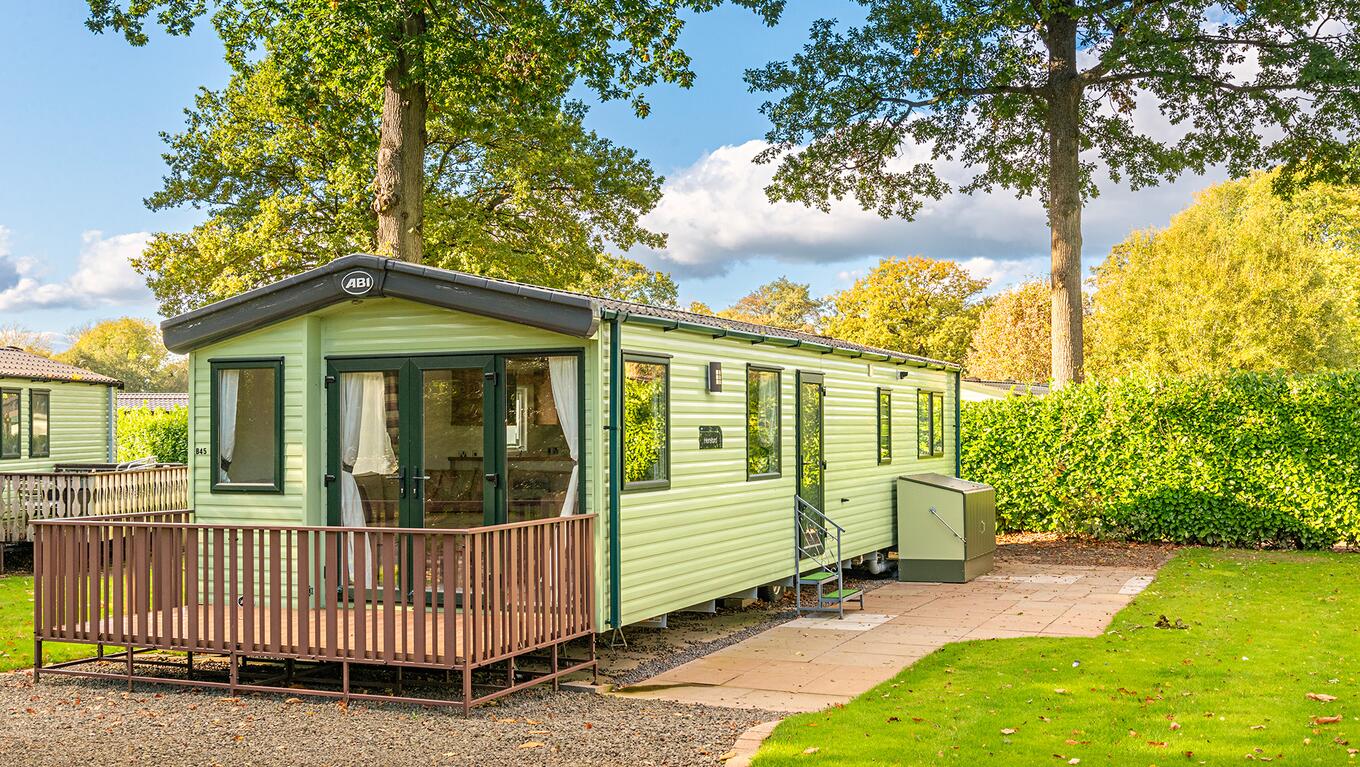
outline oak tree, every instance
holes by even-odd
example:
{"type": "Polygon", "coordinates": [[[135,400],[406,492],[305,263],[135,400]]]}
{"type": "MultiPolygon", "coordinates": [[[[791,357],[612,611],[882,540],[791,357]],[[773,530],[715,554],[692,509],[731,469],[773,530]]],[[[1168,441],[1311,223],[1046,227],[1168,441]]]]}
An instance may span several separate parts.
{"type": "MultiPolygon", "coordinates": [[[[660,81],[691,85],[690,60],[677,44],[685,13],[710,10],[723,0],[598,0],[587,2],[478,3],[461,0],[216,0],[89,0],[91,30],[120,32],[133,45],[147,44],[149,23],[178,36],[209,14],[234,75],[225,91],[202,93],[182,134],[169,138],[171,174],[152,207],[189,203],[216,214],[203,229],[154,244],[146,268],[156,269],[166,255],[200,248],[229,263],[259,252],[248,271],[222,273],[224,282],[260,282],[351,250],[364,249],[405,260],[455,266],[467,255],[482,264],[508,264],[498,276],[531,277],[521,266],[568,262],[544,282],[561,288],[588,245],[598,255],[606,242],[620,249],[662,241],[636,223],[659,195],[659,183],[646,162],[581,128],[584,107],[568,98],[576,87],[604,100],[627,99],[640,117],[649,111],[642,90],[660,81]]],[[[163,293],[192,305],[241,285],[197,284],[188,273],[204,266],[170,263],[172,273],[163,293]],[[190,278],[186,290],[171,289],[179,278],[190,278]]],[[[780,0],[732,0],[775,20],[780,0]]]]}
{"type": "Polygon", "coordinates": [[[1266,165],[1285,165],[1284,181],[1344,177],[1354,173],[1349,144],[1360,126],[1360,5],[1350,2],[1303,0],[1245,0],[1227,4],[1204,0],[858,0],[868,10],[863,24],[846,28],[831,20],[817,21],[801,53],[746,74],[753,88],[780,95],[763,107],[772,124],[762,162],[780,161],[768,196],[822,207],[849,195],[884,217],[912,218],[925,202],[955,191],[939,172],[940,162],[960,161],[972,174],[956,191],[967,193],[1003,188],[1044,199],[1051,231],[1052,371],[1057,384],[1082,379],[1081,212],[1085,201],[1098,193],[1101,177],[1138,188],[1222,164],[1235,176],[1266,165]],[[1160,111],[1175,127],[1176,136],[1148,131],[1134,117],[1139,106],[1160,111]],[[921,160],[903,157],[908,145],[920,147],[921,160]]]}

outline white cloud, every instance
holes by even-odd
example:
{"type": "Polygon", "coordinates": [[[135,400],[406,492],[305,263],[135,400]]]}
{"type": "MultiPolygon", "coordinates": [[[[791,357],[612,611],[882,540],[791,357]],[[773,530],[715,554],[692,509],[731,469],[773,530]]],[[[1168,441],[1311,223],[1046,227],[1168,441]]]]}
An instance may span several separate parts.
{"type": "Polygon", "coordinates": [[[86,309],[106,306],[150,303],[153,298],[142,277],[132,268],[130,260],[141,254],[150,236],[147,232],[128,233],[106,237],[98,230],[84,231],[75,269],[66,279],[51,279],[37,259],[13,257],[8,244],[9,229],[0,226],[0,311],[18,311],[44,309],[86,309]]]}
{"type": "MultiPolygon", "coordinates": [[[[770,203],[763,190],[773,177],[774,166],[753,164],[752,158],[767,145],[755,140],[714,150],[667,180],[661,202],[646,218],[647,225],[670,235],[665,250],[634,252],[633,256],[683,277],[702,278],[726,274],[743,262],[765,258],[792,264],[830,264],[873,258],[919,254],[956,260],[992,279],[994,290],[1027,278],[1047,276],[1050,235],[1043,205],[1035,198],[1018,199],[1008,191],[972,195],[952,194],[924,206],[914,221],[884,220],[848,199],[833,205],[829,214],[792,203],[770,203]]],[[[1171,215],[1191,202],[1193,191],[1222,177],[1184,177],[1173,184],[1132,192],[1122,185],[1106,184],[1105,194],[1089,202],[1084,212],[1085,263],[1089,266],[1104,259],[1110,247],[1136,228],[1166,224],[1171,215]]],[[[956,186],[971,177],[961,163],[941,163],[939,173],[956,186]]],[[[837,277],[853,279],[848,269],[837,277]]]]}

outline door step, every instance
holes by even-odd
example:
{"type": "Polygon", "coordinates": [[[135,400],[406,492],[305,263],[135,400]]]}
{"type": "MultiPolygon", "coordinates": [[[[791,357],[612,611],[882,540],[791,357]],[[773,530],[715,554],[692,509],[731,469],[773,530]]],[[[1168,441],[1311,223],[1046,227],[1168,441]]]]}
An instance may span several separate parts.
{"type": "Polygon", "coordinates": [[[836,572],[824,571],[816,572],[800,576],[799,581],[800,585],[814,585],[835,579],[837,576],[836,572]]]}
{"type": "Polygon", "coordinates": [[[826,593],[820,596],[822,602],[831,604],[852,601],[858,601],[862,609],[863,604],[863,591],[860,589],[842,589],[826,593]]]}

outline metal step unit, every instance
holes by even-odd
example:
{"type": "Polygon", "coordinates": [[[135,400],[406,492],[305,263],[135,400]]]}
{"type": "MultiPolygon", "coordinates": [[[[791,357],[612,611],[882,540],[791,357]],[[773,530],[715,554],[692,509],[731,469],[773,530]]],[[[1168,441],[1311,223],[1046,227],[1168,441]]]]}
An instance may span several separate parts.
{"type": "Polygon", "coordinates": [[[843,618],[846,602],[856,602],[863,609],[863,591],[859,589],[846,589],[844,583],[844,561],[842,557],[841,542],[844,529],[811,504],[795,495],[795,571],[799,588],[795,589],[796,610],[800,615],[811,612],[833,612],[843,618]],[[815,603],[804,605],[801,586],[815,586],[817,594],[815,603]],[[805,573],[804,567],[809,560],[815,566],[805,573]]]}

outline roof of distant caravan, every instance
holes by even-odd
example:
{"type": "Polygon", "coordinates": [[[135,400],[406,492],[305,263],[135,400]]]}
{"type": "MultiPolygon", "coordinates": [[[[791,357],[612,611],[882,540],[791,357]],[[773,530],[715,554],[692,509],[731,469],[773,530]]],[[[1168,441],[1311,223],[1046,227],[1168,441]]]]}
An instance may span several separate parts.
{"type": "Polygon", "coordinates": [[[122,387],[122,382],[114,378],[51,359],[41,355],[28,352],[14,346],[2,346],[0,350],[0,378],[26,379],[32,381],[86,383],[122,387]]]}
{"type": "Polygon", "coordinates": [[[584,339],[594,335],[602,318],[617,317],[627,320],[643,320],[677,329],[698,330],[724,337],[868,357],[904,364],[958,370],[958,364],[809,333],[663,307],[485,277],[364,254],[351,254],[311,270],[168,319],[162,325],[167,347],[181,353],[275,322],[300,316],[340,302],[376,297],[396,297],[528,325],[584,339]]]}

